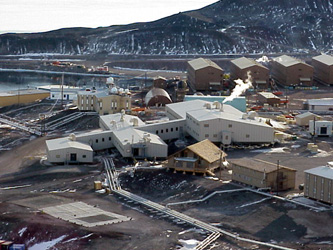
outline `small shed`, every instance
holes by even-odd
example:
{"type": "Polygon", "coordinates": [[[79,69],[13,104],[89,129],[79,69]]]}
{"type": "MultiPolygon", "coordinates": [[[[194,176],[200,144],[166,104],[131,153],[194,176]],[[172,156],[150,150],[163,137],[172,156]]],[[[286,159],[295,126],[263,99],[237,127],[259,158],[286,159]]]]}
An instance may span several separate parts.
{"type": "Polygon", "coordinates": [[[213,171],[221,166],[225,160],[226,154],[218,147],[213,143],[207,139],[187,147],[184,149],[168,157],[168,169],[173,169],[177,171],[200,173],[206,174],[213,175],[213,171]]]}
{"type": "Polygon", "coordinates": [[[49,162],[54,163],[93,163],[93,150],[89,144],[84,143],[76,141],[71,139],[65,138],[58,138],[60,139],[47,140],[46,143],[47,158],[49,162]]]}
{"type": "Polygon", "coordinates": [[[316,137],[328,137],[332,136],[332,121],[309,121],[309,132],[316,137]]]}
{"type": "Polygon", "coordinates": [[[153,88],[146,94],[145,98],[145,102],[146,106],[150,107],[151,106],[164,106],[167,104],[173,103],[169,95],[164,89],[158,88],[153,88]]]}
{"type": "Polygon", "coordinates": [[[281,102],[280,98],[273,94],[274,93],[268,92],[259,92],[258,95],[258,100],[261,104],[265,104],[266,103],[272,106],[279,106],[281,102]]]}
{"type": "Polygon", "coordinates": [[[297,125],[302,126],[307,126],[309,125],[309,121],[312,120],[319,120],[323,119],[321,117],[310,112],[306,112],[301,114],[300,114],[296,116],[295,115],[296,123],[297,125]]]}
{"type": "Polygon", "coordinates": [[[240,158],[229,161],[232,166],[232,179],[233,181],[241,183],[258,188],[271,188],[272,191],[282,191],[290,189],[294,189],[295,183],[296,170],[294,169],[257,159],[251,158],[240,158]]]}
{"type": "Polygon", "coordinates": [[[158,88],[160,88],[165,89],[167,86],[167,82],[166,78],[159,76],[155,78],[154,77],[153,83],[153,87],[158,88]]]}

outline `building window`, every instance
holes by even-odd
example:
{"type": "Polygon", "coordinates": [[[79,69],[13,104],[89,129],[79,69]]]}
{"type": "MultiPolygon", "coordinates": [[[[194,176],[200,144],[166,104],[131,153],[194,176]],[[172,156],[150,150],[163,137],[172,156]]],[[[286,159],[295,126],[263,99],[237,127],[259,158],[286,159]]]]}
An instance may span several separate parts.
{"type": "Polygon", "coordinates": [[[205,137],[208,138],[209,136],[209,134],[205,134],[205,137]]]}
{"type": "Polygon", "coordinates": [[[156,130],[156,134],[158,135],[158,130],[156,130]]]}
{"type": "Polygon", "coordinates": [[[214,134],[213,137],[216,138],[217,138],[217,134],[214,134]]]}
{"type": "Polygon", "coordinates": [[[86,155],[82,155],[82,158],[86,158],[86,155]]]}
{"type": "Polygon", "coordinates": [[[98,143],[98,139],[96,139],[95,142],[98,143]]]}
{"type": "Polygon", "coordinates": [[[249,138],[251,136],[248,134],[246,134],[246,138],[249,138]]]}
{"type": "Polygon", "coordinates": [[[178,131],[178,127],[176,127],[176,131],[178,131]]]}
{"type": "Polygon", "coordinates": [[[115,104],[115,109],[117,109],[117,102],[115,100],[114,106],[115,104]]]}
{"type": "Polygon", "coordinates": [[[229,138],[226,134],[225,139],[225,140],[229,140],[227,139],[229,138]]]}
{"type": "Polygon", "coordinates": [[[127,99],[126,104],[126,109],[130,108],[129,107],[129,101],[127,99]]]}
{"type": "Polygon", "coordinates": [[[103,137],[102,140],[103,143],[105,141],[103,137]]]}
{"type": "Polygon", "coordinates": [[[171,128],[171,132],[173,132],[173,128],[171,128]]]}
{"type": "Polygon", "coordinates": [[[163,133],[163,129],[162,128],[161,133],[163,133]]]}
{"type": "Polygon", "coordinates": [[[166,133],[168,133],[168,129],[166,129],[166,133]]]}
{"type": "Polygon", "coordinates": [[[52,98],[56,97],[54,96],[56,95],[52,94],[52,98]]]}
{"type": "Polygon", "coordinates": [[[111,137],[109,137],[109,141],[111,141],[111,137]]]}
{"type": "Polygon", "coordinates": [[[204,127],[209,127],[209,124],[204,124],[204,127]]]}
{"type": "Polygon", "coordinates": [[[228,124],[228,127],[231,128],[232,128],[232,124],[228,124]]]}

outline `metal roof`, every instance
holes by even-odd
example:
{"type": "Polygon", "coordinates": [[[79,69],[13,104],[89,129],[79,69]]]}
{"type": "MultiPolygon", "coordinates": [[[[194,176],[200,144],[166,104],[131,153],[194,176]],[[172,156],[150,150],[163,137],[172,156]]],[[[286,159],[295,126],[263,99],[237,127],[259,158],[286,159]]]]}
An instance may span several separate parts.
{"type": "Polygon", "coordinates": [[[300,114],[294,117],[299,118],[314,117],[318,117],[318,116],[310,112],[307,112],[300,114]]]}
{"type": "Polygon", "coordinates": [[[296,58],[285,55],[284,55],[276,58],[274,58],[274,61],[286,67],[288,67],[302,63],[301,64],[309,65],[307,66],[313,67],[300,60],[296,58]]]}
{"type": "Polygon", "coordinates": [[[194,70],[196,70],[208,67],[213,67],[217,69],[222,70],[222,68],[217,65],[217,64],[212,61],[208,59],[200,58],[195,59],[187,62],[194,70]]]}
{"type": "Polygon", "coordinates": [[[49,94],[50,92],[48,91],[36,89],[20,89],[16,90],[13,90],[4,92],[0,92],[0,96],[12,96],[23,95],[40,94],[49,94]]]}
{"type": "Polygon", "coordinates": [[[122,114],[121,113],[117,113],[115,114],[104,115],[100,116],[100,120],[101,120],[107,125],[110,130],[115,130],[119,128],[122,128],[133,127],[133,120],[131,119],[136,119],[138,122],[138,126],[142,126],[146,124],[139,118],[140,117],[125,114],[123,118],[125,119],[122,122],[121,119],[122,114]],[[115,127],[112,123],[114,120],[116,124],[116,126],[115,127]]]}
{"type": "Polygon", "coordinates": [[[322,98],[320,99],[309,99],[305,102],[309,105],[324,106],[333,106],[333,98],[322,98]]]}
{"type": "Polygon", "coordinates": [[[271,98],[276,99],[281,99],[272,93],[270,92],[261,92],[258,94],[266,98],[267,99],[273,99],[271,98]]]}
{"type": "Polygon", "coordinates": [[[149,102],[152,98],[159,96],[163,96],[169,100],[171,102],[172,102],[170,97],[168,93],[163,89],[159,88],[153,88],[146,94],[145,98],[145,102],[147,106],[149,102]]]}
{"type": "MultiPolygon", "coordinates": [[[[277,170],[277,165],[278,164],[265,161],[259,159],[251,158],[244,157],[244,158],[235,159],[229,160],[231,159],[227,160],[233,164],[258,171],[264,173],[264,172],[267,173],[273,172],[277,170]]],[[[297,171],[294,169],[290,168],[280,165],[279,164],[279,169],[286,169],[292,171],[297,171]]]]}
{"type": "Polygon", "coordinates": [[[93,150],[90,145],[81,142],[75,141],[70,140],[68,137],[65,137],[63,138],[48,140],[46,142],[47,147],[49,151],[65,149],[66,148],[75,148],[84,150],[89,151],[93,151],[93,150]]]}
{"type": "Polygon", "coordinates": [[[315,57],[313,57],[313,61],[314,60],[318,61],[329,66],[333,65],[333,57],[329,55],[325,54],[320,55],[315,57]]]}
{"type": "Polygon", "coordinates": [[[333,168],[329,166],[321,166],[307,170],[304,171],[304,173],[307,173],[322,177],[333,180],[333,168]]]}
{"type": "Polygon", "coordinates": [[[231,61],[231,63],[232,63],[237,66],[237,67],[241,69],[245,69],[253,66],[258,66],[268,70],[268,68],[267,68],[261,64],[257,62],[254,60],[249,59],[245,57],[240,57],[242,58],[238,58],[231,61]]]}
{"type": "Polygon", "coordinates": [[[149,140],[150,138],[150,143],[156,144],[167,145],[160,137],[154,134],[147,132],[135,129],[132,127],[133,128],[128,128],[120,129],[116,131],[113,131],[114,136],[120,141],[122,145],[125,145],[129,143],[132,144],[143,142],[144,138],[144,136],[148,136],[149,140]]]}

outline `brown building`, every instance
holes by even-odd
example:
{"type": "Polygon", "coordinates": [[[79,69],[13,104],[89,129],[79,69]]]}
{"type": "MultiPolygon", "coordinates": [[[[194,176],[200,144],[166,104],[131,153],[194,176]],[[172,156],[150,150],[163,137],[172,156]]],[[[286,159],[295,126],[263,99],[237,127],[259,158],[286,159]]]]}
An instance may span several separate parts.
{"type": "Polygon", "coordinates": [[[283,166],[264,161],[258,159],[250,158],[241,158],[239,159],[234,159],[230,161],[232,164],[232,180],[238,182],[258,188],[271,188],[272,191],[281,191],[290,189],[294,189],[295,185],[295,180],[296,170],[283,166]]]}
{"type": "Polygon", "coordinates": [[[19,90],[16,90],[5,92],[0,93],[0,107],[2,107],[17,104],[25,104],[30,103],[50,97],[50,92],[48,91],[39,90],[35,89],[23,89],[19,90]]]}
{"type": "Polygon", "coordinates": [[[222,90],[222,85],[224,70],[211,60],[202,58],[198,58],[187,62],[187,80],[190,85],[198,91],[207,91],[222,90]]]}
{"type": "Polygon", "coordinates": [[[167,164],[168,169],[173,169],[177,171],[200,173],[213,175],[214,169],[219,168],[225,160],[226,154],[214,144],[207,139],[187,147],[184,149],[172,155],[168,159],[168,166],[167,164]]]}
{"type": "Polygon", "coordinates": [[[312,65],[314,68],[314,75],[315,79],[325,83],[326,84],[333,85],[333,57],[325,54],[323,54],[312,58],[312,65]]]}
{"type": "Polygon", "coordinates": [[[155,78],[154,77],[153,83],[153,87],[158,88],[160,88],[165,89],[167,86],[167,82],[166,78],[159,76],[155,78]]]}
{"type": "Polygon", "coordinates": [[[313,86],[313,74],[314,70],[313,67],[300,60],[296,59],[296,58],[284,55],[274,59],[272,63],[272,75],[275,80],[279,83],[286,86],[313,86]]]}
{"type": "Polygon", "coordinates": [[[325,202],[333,205],[333,162],[328,162],[327,166],[322,166],[311,169],[304,171],[305,175],[304,196],[325,202]]]}
{"type": "Polygon", "coordinates": [[[266,92],[259,92],[257,96],[258,96],[258,100],[260,104],[264,104],[266,103],[272,106],[279,106],[281,102],[280,98],[273,94],[274,93],[266,92]]]}
{"type": "Polygon", "coordinates": [[[233,80],[240,79],[244,81],[249,78],[249,74],[250,74],[252,82],[253,87],[256,89],[267,89],[269,86],[269,69],[264,66],[261,64],[253,60],[243,57],[239,58],[231,61],[230,74],[231,79],[233,80]]]}

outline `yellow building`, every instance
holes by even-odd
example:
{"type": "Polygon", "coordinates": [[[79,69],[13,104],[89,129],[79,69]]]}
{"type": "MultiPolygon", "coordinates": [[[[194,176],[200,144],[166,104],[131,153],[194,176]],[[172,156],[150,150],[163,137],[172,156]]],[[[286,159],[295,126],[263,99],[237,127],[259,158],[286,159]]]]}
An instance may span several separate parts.
{"type": "Polygon", "coordinates": [[[234,159],[229,162],[232,164],[232,180],[238,182],[251,186],[258,188],[271,188],[272,191],[281,191],[295,188],[295,182],[296,170],[291,168],[275,164],[261,160],[252,158],[242,158],[238,159],[234,159]]]}
{"type": "Polygon", "coordinates": [[[8,106],[16,104],[25,104],[30,103],[48,98],[50,96],[50,92],[41,90],[33,89],[23,89],[19,90],[16,90],[5,92],[0,93],[0,107],[8,106]]]}
{"type": "Polygon", "coordinates": [[[105,115],[110,114],[119,113],[122,109],[127,110],[131,109],[131,96],[127,93],[118,93],[120,92],[108,94],[107,92],[103,91],[96,91],[83,91],[78,93],[77,104],[79,111],[93,111],[97,112],[101,115],[105,115]]]}

